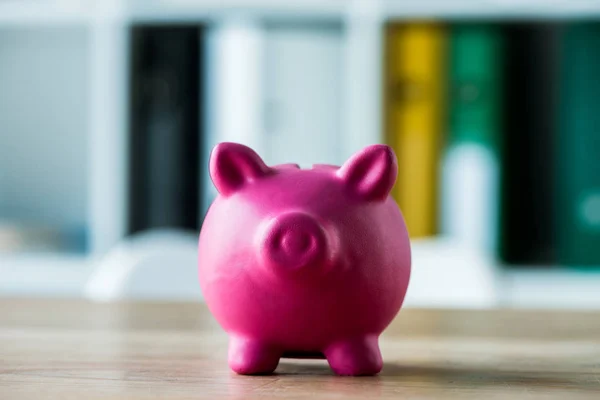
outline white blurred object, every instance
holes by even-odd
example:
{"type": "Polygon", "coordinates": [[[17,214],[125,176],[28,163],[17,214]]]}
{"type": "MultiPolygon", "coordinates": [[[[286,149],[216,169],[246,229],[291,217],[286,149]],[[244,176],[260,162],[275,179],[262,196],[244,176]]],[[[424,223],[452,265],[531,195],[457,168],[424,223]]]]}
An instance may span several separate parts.
{"type": "Polygon", "coordinates": [[[600,309],[600,274],[583,270],[562,270],[549,266],[545,268],[515,268],[509,273],[505,273],[503,306],[514,308],[543,308],[566,309],[600,309]]]}
{"type": "Polygon", "coordinates": [[[84,28],[42,27],[36,29],[11,27],[0,30],[0,173],[2,184],[0,191],[0,218],[20,225],[27,224],[61,229],[67,226],[86,226],[86,167],[88,139],[86,133],[88,84],[90,77],[86,70],[88,64],[86,59],[88,35],[84,28]]]}
{"type": "Polygon", "coordinates": [[[297,163],[303,168],[310,167],[314,164],[341,164],[340,145],[343,140],[341,133],[342,80],[342,27],[337,24],[324,24],[297,25],[288,26],[279,24],[267,25],[264,49],[264,76],[269,78],[264,80],[264,134],[265,152],[261,154],[267,164],[272,165],[287,163],[297,163]]]}
{"type": "MultiPolygon", "coordinates": [[[[126,240],[117,246],[98,262],[84,289],[85,297],[97,301],[112,301],[128,299],[146,300],[193,301],[202,299],[197,278],[197,235],[179,231],[156,231],[142,234],[126,240]]],[[[495,267],[490,261],[448,239],[426,239],[413,241],[412,246],[413,258],[411,279],[405,303],[406,307],[481,308],[486,308],[498,305],[498,278],[495,267]]]]}
{"type": "MultiPolygon", "coordinates": [[[[203,148],[205,152],[203,156],[202,165],[208,165],[209,152],[217,143],[225,141],[241,143],[251,147],[259,153],[263,155],[263,78],[262,74],[263,64],[264,30],[259,21],[249,18],[229,17],[207,30],[205,56],[206,63],[204,80],[206,84],[204,96],[206,108],[202,113],[206,116],[203,148]]],[[[203,169],[204,195],[202,201],[202,214],[203,216],[216,195],[216,191],[209,178],[207,169],[203,169]]]]}
{"type": "Polygon", "coordinates": [[[348,8],[344,23],[343,65],[342,104],[342,131],[344,140],[340,141],[341,155],[342,160],[349,158],[352,154],[366,146],[383,141],[381,124],[382,90],[382,69],[384,34],[382,27],[384,23],[379,1],[363,0],[353,0],[348,2],[348,8]]]}
{"type": "Polygon", "coordinates": [[[91,271],[91,266],[88,258],[84,255],[66,252],[6,253],[0,251],[0,297],[51,297],[78,298],[82,296],[82,289],[91,271]]]}
{"type": "Polygon", "coordinates": [[[499,286],[501,282],[498,271],[492,260],[482,252],[477,252],[455,240],[443,238],[425,239],[413,240],[411,244],[412,254],[412,268],[410,282],[404,305],[408,307],[475,308],[487,308],[497,306],[499,302],[499,286]]]}
{"type": "Polygon", "coordinates": [[[90,32],[89,69],[90,67],[89,136],[87,157],[88,163],[88,221],[90,229],[90,247],[92,254],[103,254],[125,237],[128,217],[126,203],[128,196],[127,166],[128,162],[127,107],[127,89],[129,37],[127,24],[117,18],[109,18],[111,7],[116,7],[115,0],[103,3],[103,7],[93,21],[90,32]]]}
{"type": "Polygon", "coordinates": [[[498,226],[499,204],[499,172],[498,161],[489,149],[480,145],[467,143],[455,146],[449,150],[443,159],[442,176],[442,204],[441,217],[442,233],[456,239],[460,244],[472,247],[476,250],[484,251],[488,254],[494,254],[496,247],[498,226]]]}
{"type": "Polygon", "coordinates": [[[0,252],[14,252],[33,249],[36,250],[52,250],[60,247],[61,243],[59,231],[44,227],[34,227],[14,225],[4,223],[0,223],[0,252]]]}
{"type": "Polygon", "coordinates": [[[98,262],[85,287],[84,292],[85,297],[97,301],[111,301],[132,299],[139,300],[160,300],[181,301],[198,300],[202,299],[197,277],[197,234],[173,230],[156,230],[142,233],[125,240],[114,248],[98,262]]]}

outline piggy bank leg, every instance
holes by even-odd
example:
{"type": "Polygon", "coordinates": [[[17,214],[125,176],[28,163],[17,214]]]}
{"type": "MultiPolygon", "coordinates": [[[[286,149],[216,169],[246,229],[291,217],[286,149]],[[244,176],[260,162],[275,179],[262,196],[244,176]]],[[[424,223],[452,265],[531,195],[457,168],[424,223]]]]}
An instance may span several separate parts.
{"type": "Polygon", "coordinates": [[[230,368],[235,372],[239,374],[251,375],[258,374],[269,374],[275,371],[282,353],[267,344],[250,338],[235,336],[230,337],[228,360],[230,368]]]}
{"type": "Polygon", "coordinates": [[[375,375],[381,371],[383,364],[382,358],[378,343],[378,339],[375,335],[347,340],[341,340],[330,345],[324,352],[330,366],[335,373],[339,375],[375,375]]]}

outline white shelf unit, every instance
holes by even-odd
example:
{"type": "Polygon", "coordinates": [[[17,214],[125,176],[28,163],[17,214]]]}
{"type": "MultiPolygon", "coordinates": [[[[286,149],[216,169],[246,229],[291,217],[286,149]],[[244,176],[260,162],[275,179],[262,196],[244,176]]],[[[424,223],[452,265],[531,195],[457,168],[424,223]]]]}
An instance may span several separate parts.
{"type": "MultiPolygon", "coordinates": [[[[577,0],[534,0],[530,1],[502,0],[424,0],[412,2],[389,0],[311,0],[307,1],[241,0],[128,0],[33,1],[9,0],[0,3],[0,30],[43,28],[85,30],[88,49],[85,75],[93,82],[87,97],[88,138],[89,162],[87,166],[87,220],[91,224],[91,256],[60,255],[20,256],[0,255],[0,294],[32,294],[79,295],[92,269],[94,256],[105,252],[124,236],[126,215],[125,201],[127,182],[123,172],[127,150],[125,136],[126,97],[124,81],[127,69],[127,29],[133,23],[150,23],[197,22],[225,35],[208,37],[213,77],[208,89],[210,95],[219,96],[209,112],[210,131],[217,134],[207,138],[209,146],[220,140],[240,140],[260,149],[259,128],[262,108],[250,100],[236,97],[239,85],[249,85],[247,91],[262,97],[261,87],[249,84],[248,79],[260,79],[261,23],[266,20],[335,22],[342,25],[344,30],[343,111],[342,130],[346,136],[341,151],[344,158],[363,146],[380,140],[381,76],[382,27],[386,21],[413,18],[568,18],[600,16],[600,2],[577,0]],[[224,110],[231,101],[242,102],[237,105],[243,118],[233,121],[224,110]],[[223,69],[218,65],[230,65],[231,69],[223,69]]],[[[502,271],[493,263],[443,244],[416,244],[418,256],[415,260],[415,278],[406,305],[419,306],[486,307],[490,306],[533,307],[548,305],[555,307],[600,307],[600,293],[592,288],[600,286],[600,275],[568,271],[502,271]],[[477,281],[457,280],[450,286],[446,272],[458,269],[464,277],[478,276],[477,281]],[[462,291],[462,287],[476,287],[482,283],[486,284],[475,292],[462,291]]]]}

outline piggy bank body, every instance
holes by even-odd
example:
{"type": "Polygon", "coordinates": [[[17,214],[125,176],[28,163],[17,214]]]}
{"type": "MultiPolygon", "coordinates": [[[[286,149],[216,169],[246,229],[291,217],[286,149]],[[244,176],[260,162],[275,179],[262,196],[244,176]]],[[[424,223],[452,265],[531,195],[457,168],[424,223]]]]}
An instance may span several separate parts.
{"type": "Polygon", "coordinates": [[[311,169],[301,169],[295,165],[267,166],[253,150],[239,144],[221,143],[212,151],[210,165],[211,178],[220,193],[206,215],[199,240],[199,275],[201,287],[209,309],[229,335],[229,366],[240,374],[260,374],[273,372],[282,356],[317,356],[326,358],[334,372],[343,375],[368,375],[378,373],[382,367],[382,358],[378,345],[378,337],[399,311],[407,289],[410,273],[410,245],[404,221],[398,206],[389,195],[397,174],[396,157],[388,146],[376,145],[365,148],[341,166],[316,165],[311,169]]]}

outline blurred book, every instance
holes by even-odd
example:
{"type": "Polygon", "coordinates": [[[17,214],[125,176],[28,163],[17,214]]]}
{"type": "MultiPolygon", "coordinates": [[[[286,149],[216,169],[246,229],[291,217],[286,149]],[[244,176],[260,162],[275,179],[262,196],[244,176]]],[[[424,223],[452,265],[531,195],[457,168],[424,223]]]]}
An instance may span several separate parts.
{"type": "Polygon", "coordinates": [[[556,263],[556,232],[554,210],[554,183],[555,176],[552,166],[556,159],[553,151],[555,146],[557,99],[557,85],[558,41],[561,27],[553,23],[538,23],[532,24],[523,22],[505,26],[506,36],[504,118],[504,150],[502,156],[502,204],[500,256],[507,264],[526,265],[551,265],[556,263]]]}
{"type": "Polygon", "coordinates": [[[558,219],[558,258],[560,263],[573,266],[593,266],[600,267],[600,80],[598,76],[600,69],[600,23],[590,22],[584,22],[566,25],[562,43],[560,128],[558,134],[557,159],[558,164],[557,187],[558,202],[556,207],[558,219]]]}
{"type": "Polygon", "coordinates": [[[385,132],[386,140],[394,149],[398,157],[399,171],[397,182],[392,193],[404,215],[410,236],[414,238],[434,235],[437,230],[439,152],[442,128],[445,72],[445,51],[446,33],[443,26],[433,23],[411,23],[407,24],[394,24],[387,27],[386,32],[385,75],[385,132]]]}
{"type": "Polygon", "coordinates": [[[129,234],[156,228],[179,228],[199,230],[199,213],[201,189],[200,177],[201,127],[200,102],[202,67],[201,30],[198,26],[136,26],[131,29],[131,45],[130,154],[129,165],[130,169],[129,234]]]}
{"type": "Polygon", "coordinates": [[[448,130],[442,164],[441,231],[469,247],[490,252],[496,251],[499,204],[499,188],[501,141],[501,91],[504,75],[502,66],[503,52],[503,37],[500,28],[496,25],[462,23],[454,25],[450,28],[449,51],[449,101],[448,130]]]}

